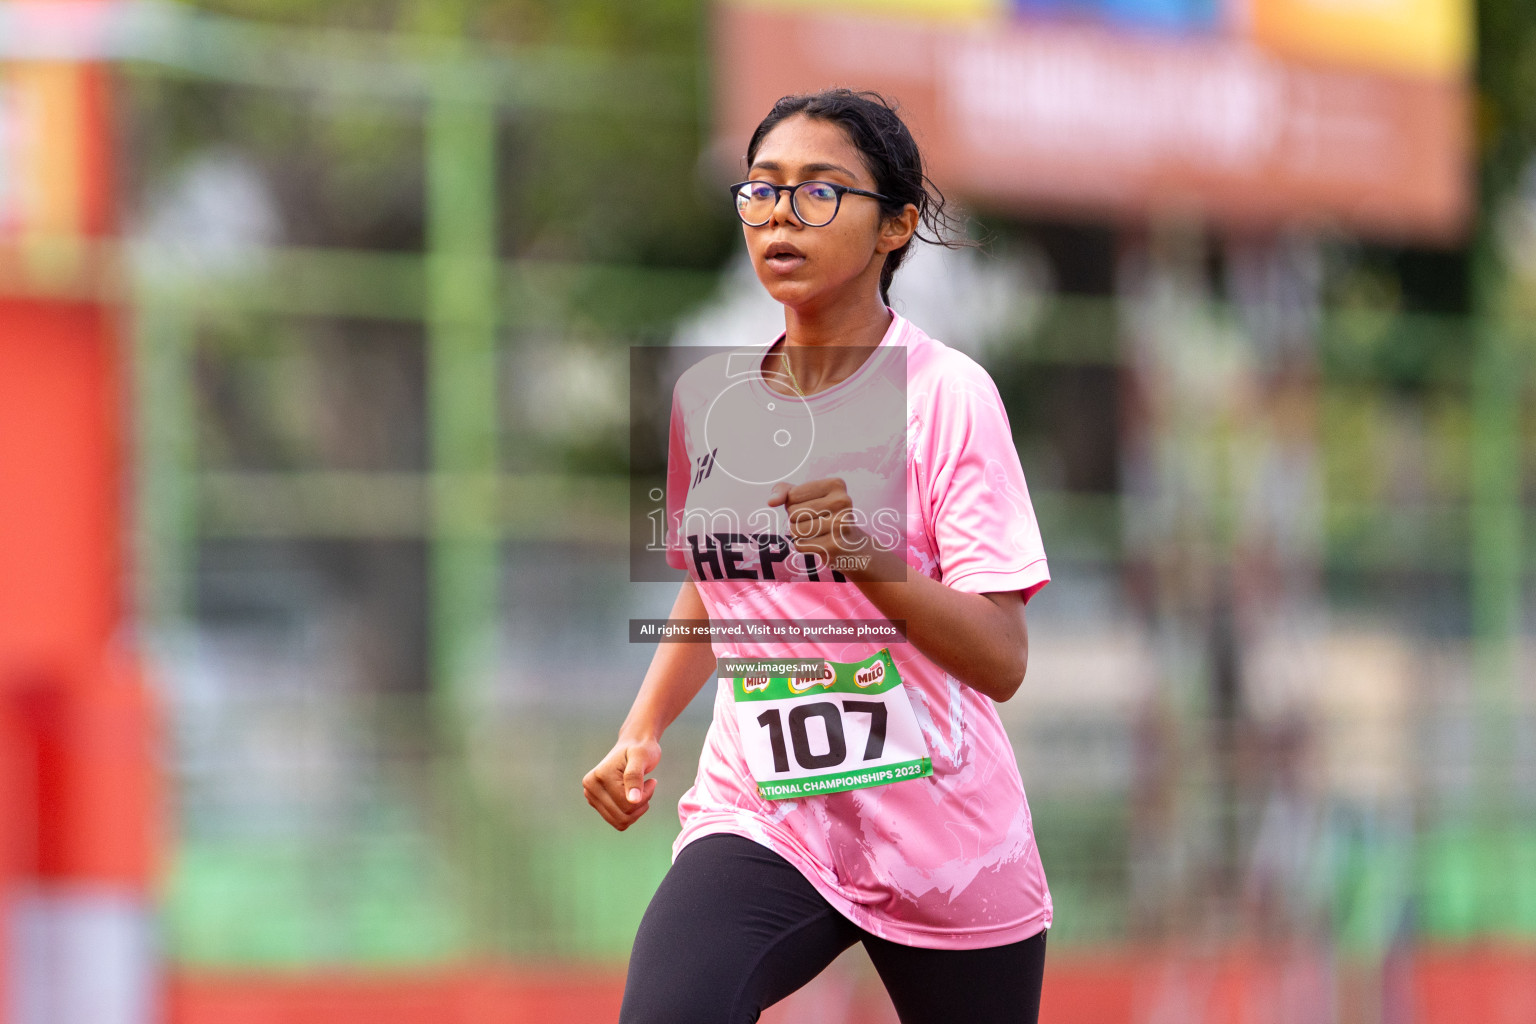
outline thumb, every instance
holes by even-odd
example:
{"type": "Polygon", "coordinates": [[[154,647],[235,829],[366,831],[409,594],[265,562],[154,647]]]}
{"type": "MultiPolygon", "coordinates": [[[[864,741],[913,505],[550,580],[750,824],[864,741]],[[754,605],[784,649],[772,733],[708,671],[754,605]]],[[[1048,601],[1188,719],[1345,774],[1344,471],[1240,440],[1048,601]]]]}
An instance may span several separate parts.
{"type": "Polygon", "coordinates": [[[642,750],[637,747],[631,747],[627,755],[623,778],[623,785],[628,801],[632,804],[638,803],[643,797],[644,777],[647,767],[642,750]]]}
{"type": "Polygon", "coordinates": [[[770,507],[781,504],[787,505],[787,497],[790,490],[790,485],[784,482],[780,482],[773,485],[766,503],[770,507]]]}

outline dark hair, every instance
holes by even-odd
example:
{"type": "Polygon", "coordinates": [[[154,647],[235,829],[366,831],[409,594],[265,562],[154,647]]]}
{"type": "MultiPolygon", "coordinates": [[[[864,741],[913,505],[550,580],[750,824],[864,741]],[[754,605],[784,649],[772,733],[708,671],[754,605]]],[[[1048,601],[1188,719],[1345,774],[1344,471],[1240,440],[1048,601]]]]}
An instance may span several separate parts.
{"type": "MultiPolygon", "coordinates": [[[[749,168],[764,138],[777,125],[797,113],[840,125],[861,154],[876,183],[875,190],[891,200],[880,204],[886,216],[897,214],[910,202],[919,210],[919,225],[914,237],[930,243],[955,248],[973,243],[948,236],[959,233],[959,224],[941,192],[924,173],[919,148],[894,104],[878,93],[837,88],[816,93],[785,96],[778,100],[754,131],[746,151],[749,168]]],[[[881,301],[889,302],[888,287],[911,245],[910,241],[887,254],[880,278],[881,301]]]]}

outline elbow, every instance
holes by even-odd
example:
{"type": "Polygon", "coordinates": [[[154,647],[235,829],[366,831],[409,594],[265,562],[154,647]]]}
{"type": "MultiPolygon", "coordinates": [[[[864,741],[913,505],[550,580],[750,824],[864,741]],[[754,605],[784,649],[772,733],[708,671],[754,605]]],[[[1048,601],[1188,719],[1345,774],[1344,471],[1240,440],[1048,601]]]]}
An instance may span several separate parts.
{"type": "Polygon", "coordinates": [[[989,686],[983,691],[997,703],[1006,702],[1018,692],[1026,675],[1029,651],[1029,637],[1024,615],[1024,597],[1022,591],[986,595],[998,609],[991,632],[993,639],[992,651],[993,667],[989,686]]]}
{"type": "Polygon", "coordinates": [[[995,679],[994,686],[987,692],[996,703],[1004,703],[1013,697],[1021,687],[1027,671],[1027,651],[1021,651],[995,679]]]}

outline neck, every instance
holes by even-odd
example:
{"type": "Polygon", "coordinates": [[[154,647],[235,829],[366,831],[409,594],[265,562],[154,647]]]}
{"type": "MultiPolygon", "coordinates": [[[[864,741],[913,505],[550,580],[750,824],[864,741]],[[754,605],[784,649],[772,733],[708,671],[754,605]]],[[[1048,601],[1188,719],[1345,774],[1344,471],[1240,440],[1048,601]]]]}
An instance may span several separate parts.
{"type": "Polygon", "coordinates": [[[794,348],[793,371],[803,391],[808,394],[822,389],[852,374],[882,340],[892,321],[892,314],[875,293],[871,302],[812,311],[785,307],[786,333],[785,349],[794,348]]]}

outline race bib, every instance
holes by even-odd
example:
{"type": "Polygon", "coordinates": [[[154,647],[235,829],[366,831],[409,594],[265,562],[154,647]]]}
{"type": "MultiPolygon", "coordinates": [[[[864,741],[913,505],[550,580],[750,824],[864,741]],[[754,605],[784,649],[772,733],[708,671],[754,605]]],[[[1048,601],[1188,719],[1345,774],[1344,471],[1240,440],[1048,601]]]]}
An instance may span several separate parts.
{"type": "Polygon", "coordinates": [[[761,796],[768,800],[798,798],[882,785],[933,774],[931,761],[908,696],[887,648],[862,661],[850,663],[827,662],[821,678],[799,679],[780,676],[740,676],[732,679],[736,715],[746,757],[761,796]]]}

